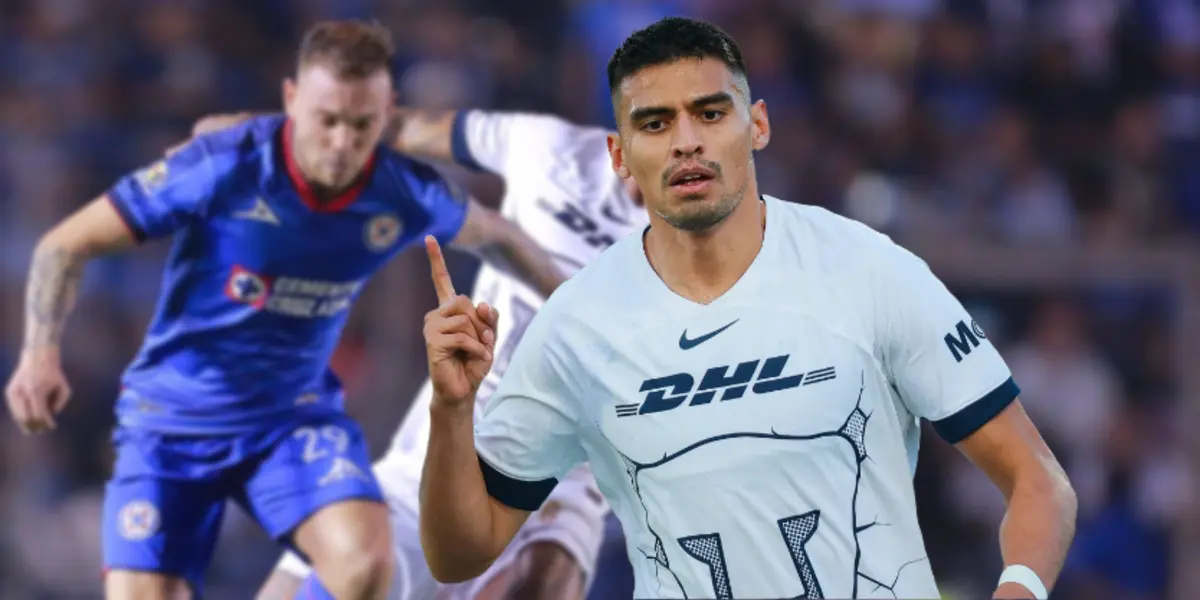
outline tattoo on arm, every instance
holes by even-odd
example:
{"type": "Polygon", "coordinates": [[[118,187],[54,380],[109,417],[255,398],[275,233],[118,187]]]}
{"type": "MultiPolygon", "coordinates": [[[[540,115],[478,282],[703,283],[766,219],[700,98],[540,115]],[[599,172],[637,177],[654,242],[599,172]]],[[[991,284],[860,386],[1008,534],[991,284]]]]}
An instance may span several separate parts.
{"type": "Polygon", "coordinates": [[[57,346],[61,340],[68,317],[75,304],[87,257],[62,247],[50,246],[36,249],[32,261],[26,295],[26,324],[24,349],[36,349],[57,346]]]}

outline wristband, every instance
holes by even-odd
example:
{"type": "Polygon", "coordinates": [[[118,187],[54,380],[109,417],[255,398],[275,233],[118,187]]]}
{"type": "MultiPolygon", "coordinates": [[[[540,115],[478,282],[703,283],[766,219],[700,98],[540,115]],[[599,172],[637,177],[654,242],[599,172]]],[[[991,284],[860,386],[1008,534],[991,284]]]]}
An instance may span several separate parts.
{"type": "Polygon", "coordinates": [[[1046,587],[1038,575],[1030,568],[1021,564],[1013,564],[1005,568],[1000,577],[999,586],[1008,583],[1016,583],[1021,585],[1030,591],[1036,600],[1047,600],[1048,594],[1046,587]]]}

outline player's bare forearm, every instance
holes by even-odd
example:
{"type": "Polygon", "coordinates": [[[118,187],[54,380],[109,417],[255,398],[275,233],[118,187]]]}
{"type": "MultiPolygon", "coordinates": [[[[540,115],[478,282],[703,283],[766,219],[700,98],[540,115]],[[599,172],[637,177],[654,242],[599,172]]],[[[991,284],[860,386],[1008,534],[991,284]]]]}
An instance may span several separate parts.
{"type": "Polygon", "coordinates": [[[419,158],[446,161],[453,161],[452,142],[452,129],[456,112],[445,110],[432,110],[403,107],[397,107],[394,111],[392,134],[384,139],[391,139],[391,146],[399,152],[419,158]]]}
{"type": "MultiPolygon", "coordinates": [[[[961,451],[988,475],[1006,498],[1007,508],[1000,530],[1000,545],[1005,566],[1023,565],[1035,571],[1047,589],[1051,589],[1058,577],[1075,532],[1077,503],[1076,496],[1065,473],[1018,402],[1014,402],[1003,412],[958,445],[961,451]]],[[[997,588],[995,598],[1028,597],[1029,591],[1016,584],[1009,583],[997,588]]]]}
{"type": "MultiPolygon", "coordinates": [[[[1000,545],[1005,566],[1018,564],[1027,566],[1036,572],[1048,589],[1052,588],[1060,572],[1074,535],[1076,511],[1075,495],[1065,476],[1042,471],[1019,474],[1008,499],[1007,510],[1000,529],[1000,545]]],[[[996,590],[995,598],[1027,598],[1028,591],[1010,584],[1005,584],[996,590]]]]}
{"type": "Polygon", "coordinates": [[[473,406],[451,406],[436,399],[430,404],[430,434],[420,487],[420,539],[430,571],[437,580],[446,583],[466,581],[480,575],[491,565],[511,539],[524,519],[492,500],[487,491],[474,447],[473,406]]]}
{"type": "Polygon", "coordinates": [[[42,237],[33,253],[26,290],[25,330],[23,350],[28,352],[54,350],[59,347],[69,317],[75,305],[86,263],[95,256],[133,245],[134,240],[107,199],[102,198],[93,202],[68,218],[42,237]]]}
{"type": "Polygon", "coordinates": [[[532,287],[545,297],[549,296],[565,279],[552,257],[521,229],[494,211],[471,201],[464,226],[454,241],[454,246],[477,255],[484,261],[520,279],[532,287]]]}
{"type": "Polygon", "coordinates": [[[37,245],[31,264],[26,292],[25,335],[23,351],[36,351],[53,349],[59,346],[68,316],[74,307],[87,258],[81,253],[59,245],[48,239],[37,245]]]}
{"type": "Polygon", "coordinates": [[[583,597],[584,574],[580,566],[569,552],[559,544],[551,542],[537,542],[523,548],[515,562],[512,583],[501,597],[505,600],[569,600],[583,597]]]}

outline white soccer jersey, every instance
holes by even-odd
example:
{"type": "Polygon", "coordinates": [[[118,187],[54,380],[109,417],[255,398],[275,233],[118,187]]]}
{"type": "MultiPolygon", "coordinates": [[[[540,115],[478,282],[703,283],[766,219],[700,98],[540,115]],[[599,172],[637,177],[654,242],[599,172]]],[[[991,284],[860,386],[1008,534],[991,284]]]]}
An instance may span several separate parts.
{"type": "MultiPolygon", "coordinates": [[[[647,225],[646,209],[634,203],[611,167],[604,129],[579,126],[550,115],[465,111],[458,114],[453,127],[452,146],[456,162],[469,167],[491,171],[504,179],[506,187],[500,213],[527,233],[555,258],[563,274],[572,275],[619,239],[647,225]]],[[[501,315],[494,363],[478,394],[477,411],[485,404],[506,369],[522,333],[544,301],[538,292],[506,273],[484,263],[478,274],[472,299],[495,306],[501,315]]],[[[417,487],[411,483],[419,480],[429,436],[429,404],[433,391],[427,381],[393,440],[392,446],[375,468],[383,485],[391,495],[416,497],[417,487]]]]}
{"type": "Polygon", "coordinates": [[[1019,393],[1006,365],[971,316],[919,259],[863,225],[819,209],[767,198],[764,247],[734,288],[707,306],[693,303],[669,291],[646,261],[641,235],[628,236],[566,283],[536,315],[475,431],[490,494],[513,507],[532,509],[559,477],[586,460],[623,527],[636,576],[636,598],[939,597],[917,520],[912,480],[921,418],[930,420],[945,439],[957,443],[1000,412],[1019,393]]]}

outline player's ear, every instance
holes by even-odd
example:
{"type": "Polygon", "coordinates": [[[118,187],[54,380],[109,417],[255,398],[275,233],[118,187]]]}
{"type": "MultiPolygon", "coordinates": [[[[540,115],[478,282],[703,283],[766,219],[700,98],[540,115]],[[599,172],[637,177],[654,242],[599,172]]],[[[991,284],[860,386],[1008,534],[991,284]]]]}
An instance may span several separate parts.
{"type": "Polygon", "coordinates": [[[625,164],[623,153],[620,143],[619,134],[610,132],[607,136],[607,144],[613,170],[620,178],[625,179],[629,178],[631,174],[628,168],[625,164]]]}
{"type": "Polygon", "coordinates": [[[771,130],[766,105],[764,100],[760,99],[752,104],[750,108],[750,112],[752,127],[752,148],[756,151],[764,149],[769,143],[771,130]]]}
{"type": "Polygon", "coordinates": [[[282,88],[281,90],[285,111],[290,114],[291,110],[296,94],[296,82],[291,78],[285,78],[282,83],[282,88]]]}

